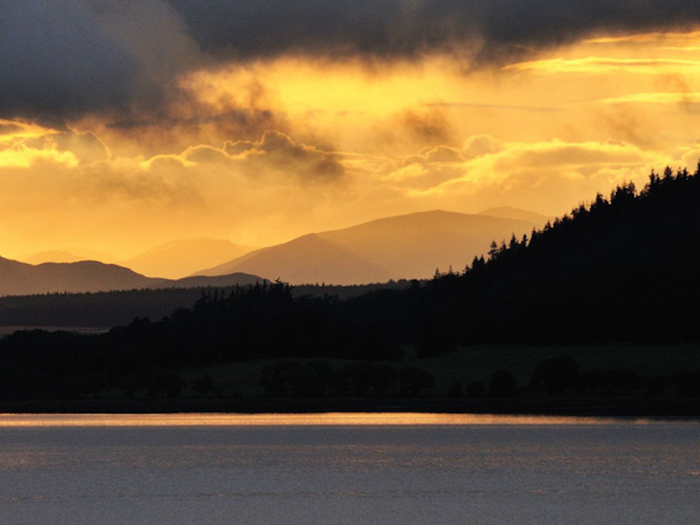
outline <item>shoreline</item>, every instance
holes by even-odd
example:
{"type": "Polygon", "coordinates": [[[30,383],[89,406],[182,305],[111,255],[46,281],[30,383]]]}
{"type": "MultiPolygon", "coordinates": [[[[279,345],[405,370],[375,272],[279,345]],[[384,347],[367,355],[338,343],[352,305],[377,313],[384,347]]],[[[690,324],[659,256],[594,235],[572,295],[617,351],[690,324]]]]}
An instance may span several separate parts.
{"type": "Polygon", "coordinates": [[[578,398],[570,397],[529,399],[507,398],[479,399],[426,398],[336,398],[316,399],[274,398],[270,398],[130,399],[33,400],[27,401],[0,402],[0,413],[9,414],[163,414],[186,413],[274,414],[315,413],[419,413],[527,415],[586,417],[700,419],[700,399],[592,398],[578,398]]]}

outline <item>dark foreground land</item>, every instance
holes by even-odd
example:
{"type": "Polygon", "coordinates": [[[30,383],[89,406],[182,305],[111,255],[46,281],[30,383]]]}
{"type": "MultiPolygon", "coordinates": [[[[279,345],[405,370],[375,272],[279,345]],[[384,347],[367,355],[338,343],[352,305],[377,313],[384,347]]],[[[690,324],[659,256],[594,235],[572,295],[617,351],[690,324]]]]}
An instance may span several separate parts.
{"type": "Polygon", "coordinates": [[[151,369],[128,376],[117,385],[101,382],[101,377],[53,380],[41,392],[17,389],[0,399],[0,413],[283,413],[382,412],[515,414],[599,417],[700,417],[700,352],[695,345],[618,345],[568,346],[488,345],[460,348],[456,351],[428,358],[419,358],[410,346],[404,349],[405,357],[398,361],[363,361],[320,359],[255,360],[203,367],[172,369],[151,369]]]}

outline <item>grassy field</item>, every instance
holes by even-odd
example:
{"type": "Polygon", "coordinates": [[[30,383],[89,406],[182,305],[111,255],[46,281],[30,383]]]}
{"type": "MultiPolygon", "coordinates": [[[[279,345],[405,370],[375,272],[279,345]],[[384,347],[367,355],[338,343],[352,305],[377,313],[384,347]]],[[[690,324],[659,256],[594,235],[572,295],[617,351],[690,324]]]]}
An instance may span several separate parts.
{"type": "MultiPolygon", "coordinates": [[[[549,346],[487,346],[462,347],[458,351],[433,358],[421,359],[410,357],[402,361],[387,361],[387,365],[397,368],[412,367],[424,369],[433,375],[436,383],[430,395],[444,395],[452,383],[458,381],[465,384],[481,380],[486,386],[495,371],[500,368],[507,368],[518,379],[518,386],[526,386],[537,367],[544,360],[564,354],[572,355],[579,364],[581,372],[621,368],[633,370],[643,377],[672,374],[684,371],[700,370],[700,346],[690,345],[677,346],[651,345],[549,346]]],[[[270,360],[259,360],[186,370],[181,373],[188,384],[200,377],[208,374],[216,385],[223,387],[225,396],[237,395],[248,397],[266,395],[260,383],[261,370],[276,361],[270,360]]],[[[333,371],[353,361],[328,359],[327,363],[333,371]]],[[[313,360],[294,360],[302,363],[313,360]]]]}
{"type": "Polygon", "coordinates": [[[436,378],[445,388],[454,381],[458,380],[462,382],[481,381],[487,384],[493,373],[500,368],[506,368],[517,377],[519,386],[527,384],[539,364],[547,359],[565,354],[573,356],[579,364],[581,372],[620,368],[634,370],[641,376],[649,376],[671,374],[683,371],[700,369],[700,347],[691,345],[683,346],[664,346],[602,345],[598,346],[482,346],[461,348],[458,352],[444,355],[437,358],[417,361],[419,365],[434,374],[436,378]]]}
{"type": "MultiPolygon", "coordinates": [[[[457,351],[434,358],[418,359],[409,347],[403,361],[365,363],[345,360],[324,360],[331,373],[324,376],[331,386],[325,395],[304,395],[288,391],[285,395],[274,395],[266,391],[260,382],[263,368],[280,363],[276,360],[261,360],[198,368],[164,371],[185,386],[172,395],[159,391],[155,396],[141,390],[130,397],[122,387],[113,386],[94,395],[77,398],[32,398],[0,401],[0,413],[185,413],[208,412],[235,413],[391,412],[534,414],[612,417],[667,417],[700,418],[700,395],[697,375],[689,376],[693,382],[693,392],[681,391],[678,382],[667,382],[661,391],[653,392],[646,387],[655,381],[640,381],[638,386],[628,390],[584,392],[572,387],[556,395],[529,388],[530,378],[539,364],[550,358],[568,354],[576,358],[580,372],[626,369],[635,371],[642,379],[700,370],[700,346],[608,345],[572,347],[548,346],[491,346],[462,347],[457,351]],[[337,371],[348,366],[368,370],[390,367],[396,370],[392,384],[404,369],[422,369],[435,379],[434,387],[421,390],[418,395],[393,387],[376,396],[369,390],[362,394],[337,389],[337,371]],[[457,380],[463,385],[479,381],[487,388],[493,372],[506,367],[517,379],[517,389],[507,394],[466,393],[462,396],[448,395],[448,390],[457,380]],[[211,377],[214,389],[203,394],[193,387],[205,376],[211,377]]],[[[296,359],[297,370],[318,359],[296,359]]],[[[314,370],[318,362],[306,368],[314,370]]],[[[311,380],[317,384],[319,375],[311,380]]]]}

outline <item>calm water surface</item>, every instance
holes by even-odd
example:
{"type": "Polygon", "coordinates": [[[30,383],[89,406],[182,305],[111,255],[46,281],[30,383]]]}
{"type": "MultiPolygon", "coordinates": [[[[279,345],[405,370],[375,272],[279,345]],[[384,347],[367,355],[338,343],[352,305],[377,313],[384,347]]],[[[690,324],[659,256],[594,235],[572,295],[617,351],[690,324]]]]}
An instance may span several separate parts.
{"type": "Polygon", "coordinates": [[[386,524],[427,523],[700,523],[700,424],[693,422],[614,421],[589,419],[399,414],[331,414],[321,415],[230,416],[226,415],[148,416],[34,416],[0,415],[0,524],[93,524],[376,523],[386,524]]]}

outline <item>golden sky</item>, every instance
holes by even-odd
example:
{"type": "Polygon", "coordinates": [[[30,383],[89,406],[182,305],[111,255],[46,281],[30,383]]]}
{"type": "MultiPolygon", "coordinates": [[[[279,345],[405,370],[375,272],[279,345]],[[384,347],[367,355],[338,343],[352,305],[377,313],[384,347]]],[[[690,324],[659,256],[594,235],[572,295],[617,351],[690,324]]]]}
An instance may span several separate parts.
{"type": "MultiPolygon", "coordinates": [[[[53,249],[99,250],[124,258],[171,240],[211,236],[258,247],[278,243],[309,232],[340,228],[386,216],[436,209],[473,213],[495,206],[512,206],[551,215],[561,214],[626,180],[643,185],[651,169],[696,167],[700,153],[698,114],[700,107],[700,34],[689,25],[644,23],[608,24],[595,20],[565,34],[526,34],[503,23],[505,37],[483,25],[446,29],[450,37],[440,41],[436,27],[405,29],[416,43],[379,30],[354,41],[353,24],[328,27],[303,38],[280,31],[247,45],[200,36],[215,17],[194,18],[195,1],[128,0],[118,14],[103,0],[67,0],[58,17],[48,0],[20,3],[0,28],[0,68],[6,78],[0,84],[0,177],[0,256],[14,258],[53,249]],[[30,13],[21,8],[35,4],[42,10],[30,13]]],[[[278,18],[257,20],[251,2],[240,2],[243,13],[258,24],[263,35],[281,26],[278,18]]],[[[310,19],[326,12],[314,2],[302,2],[310,19]]],[[[404,10],[431,2],[393,1],[404,10]]],[[[327,15],[352,20],[347,11],[327,15]]],[[[211,5],[235,5],[222,0],[211,5]]]]}

